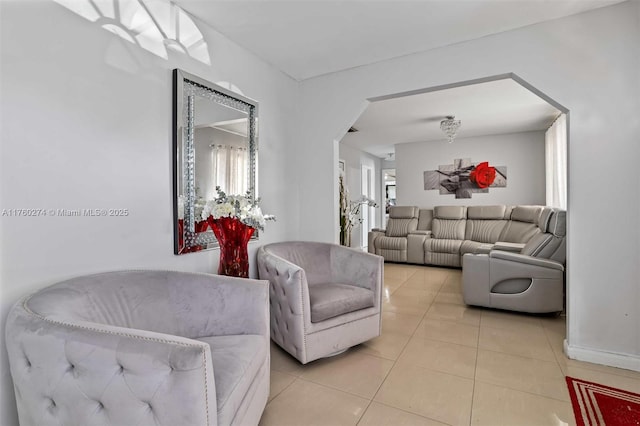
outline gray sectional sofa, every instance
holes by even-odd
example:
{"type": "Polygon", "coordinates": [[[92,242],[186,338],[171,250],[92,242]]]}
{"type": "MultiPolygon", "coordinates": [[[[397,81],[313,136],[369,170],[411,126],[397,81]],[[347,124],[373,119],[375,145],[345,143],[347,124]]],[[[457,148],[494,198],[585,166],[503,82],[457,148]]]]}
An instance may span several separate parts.
{"type": "MultiPolygon", "coordinates": [[[[538,226],[539,217],[545,210],[543,206],[516,206],[495,205],[491,206],[437,206],[432,209],[421,209],[411,206],[395,206],[390,208],[389,219],[386,230],[374,229],[369,234],[368,249],[370,253],[381,255],[387,261],[457,267],[462,267],[462,256],[467,253],[488,253],[497,243],[503,250],[520,251],[533,236],[541,232],[538,226]]],[[[550,209],[546,209],[546,214],[550,214],[550,209]]]]}
{"type": "Polygon", "coordinates": [[[564,304],[564,266],[566,258],[566,211],[540,206],[496,206],[437,206],[433,210],[414,207],[391,207],[387,230],[372,230],[369,235],[369,251],[382,256],[388,261],[455,267],[462,267],[462,295],[466,304],[534,313],[562,312],[564,304]]]}

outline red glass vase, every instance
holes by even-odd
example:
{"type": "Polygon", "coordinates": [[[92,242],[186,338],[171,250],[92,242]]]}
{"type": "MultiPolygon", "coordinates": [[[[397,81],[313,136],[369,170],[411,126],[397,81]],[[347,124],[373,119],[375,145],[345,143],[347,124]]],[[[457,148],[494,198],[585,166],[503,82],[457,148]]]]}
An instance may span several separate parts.
{"type": "Polygon", "coordinates": [[[237,277],[248,278],[249,265],[247,244],[256,229],[243,223],[236,218],[226,217],[215,219],[210,215],[207,220],[214,233],[220,245],[220,256],[218,274],[237,277]]]}

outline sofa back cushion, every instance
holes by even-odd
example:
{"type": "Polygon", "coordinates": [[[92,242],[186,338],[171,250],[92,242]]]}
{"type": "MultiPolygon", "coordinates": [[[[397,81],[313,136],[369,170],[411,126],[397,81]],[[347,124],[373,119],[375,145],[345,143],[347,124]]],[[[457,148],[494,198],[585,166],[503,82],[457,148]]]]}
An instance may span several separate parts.
{"type": "Polygon", "coordinates": [[[546,208],[540,218],[540,228],[542,232],[532,237],[522,250],[521,254],[553,260],[564,264],[566,257],[566,244],[565,240],[566,226],[566,212],[562,210],[546,208]],[[551,210],[550,214],[546,217],[545,213],[547,209],[551,210]]]}
{"type": "Polygon", "coordinates": [[[416,230],[418,223],[418,215],[419,209],[414,206],[391,206],[389,213],[389,219],[386,228],[386,237],[406,237],[408,233],[416,230]]]}
{"type": "Polygon", "coordinates": [[[434,209],[434,217],[432,221],[432,238],[441,239],[448,239],[463,240],[465,236],[466,220],[466,207],[462,206],[436,206],[434,209]]]}
{"type": "Polygon", "coordinates": [[[418,207],[412,206],[391,206],[389,210],[389,218],[398,219],[403,219],[418,218],[418,214],[419,210],[418,207]]]}
{"type": "Polygon", "coordinates": [[[506,206],[502,205],[496,205],[494,206],[470,206],[467,210],[467,218],[465,234],[465,240],[469,240],[482,243],[493,243],[497,242],[501,234],[507,223],[505,219],[506,206]]]}
{"type": "Polygon", "coordinates": [[[386,228],[386,237],[405,237],[411,232],[417,230],[418,219],[416,218],[407,219],[405,218],[399,219],[389,218],[386,228]]]}
{"type": "Polygon", "coordinates": [[[466,219],[467,215],[467,206],[435,206],[433,212],[434,218],[443,219],[466,219]]]}
{"type": "Polygon", "coordinates": [[[467,209],[467,219],[476,219],[499,220],[505,220],[505,213],[507,209],[505,205],[492,205],[490,206],[469,206],[467,209]]]}
{"type": "Polygon", "coordinates": [[[535,235],[541,232],[538,226],[538,220],[543,209],[543,206],[515,206],[512,211],[510,221],[508,221],[499,238],[499,241],[517,243],[526,243],[535,235]]]}

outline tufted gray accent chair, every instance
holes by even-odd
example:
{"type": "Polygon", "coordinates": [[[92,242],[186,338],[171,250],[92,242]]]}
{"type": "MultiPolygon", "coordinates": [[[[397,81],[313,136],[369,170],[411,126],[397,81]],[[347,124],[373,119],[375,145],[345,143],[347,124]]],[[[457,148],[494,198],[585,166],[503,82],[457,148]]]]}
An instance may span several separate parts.
{"type": "Polygon", "coordinates": [[[564,304],[564,265],[566,257],[566,211],[547,207],[542,211],[537,222],[539,231],[524,247],[519,253],[494,249],[487,254],[474,254],[468,253],[463,256],[463,269],[462,280],[463,298],[466,304],[533,313],[562,312],[564,304]]]}
{"type": "Polygon", "coordinates": [[[270,365],[268,314],[268,285],[264,281],[182,272],[156,271],[121,271],[78,277],[43,289],[18,301],[9,312],[6,328],[6,343],[15,391],[20,424],[24,426],[83,425],[257,425],[269,395],[270,365]]]}
{"type": "Polygon", "coordinates": [[[333,244],[314,242],[284,242],[263,246],[258,251],[258,266],[260,278],[270,280],[271,330],[271,339],[303,364],[335,354],[380,335],[381,329],[381,306],[383,271],[383,257],[333,244]]]}

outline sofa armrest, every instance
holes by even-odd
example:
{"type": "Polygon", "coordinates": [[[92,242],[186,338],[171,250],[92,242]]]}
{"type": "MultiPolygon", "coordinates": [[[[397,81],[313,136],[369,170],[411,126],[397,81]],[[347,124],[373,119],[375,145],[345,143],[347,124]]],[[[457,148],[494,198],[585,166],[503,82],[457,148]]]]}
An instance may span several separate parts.
{"type": "Polygon", "coordinates": [[[522,243],[517,243],[503,242],[499,241],[494,244],[493,245],[492,250],[497,250],[511,252],[516,253],[520,253],[526,244],[522,243]]]}
{"type": "Polygon", "coordinates": [[[493,248],[494,248],[494,244],[488,243],[483,243],[478,247],[476,248],[474,253],[477,254],[486,254],[490,253],[493,248]]]}
{"type": "Polygon", "coordinates": [[[380,237],[385,236],[385,230],[382,230],[375,228],[368,233],[368,249],[367,251],[372,254],[376,254],[376,240],[380,237]]]}
{"type": "Polygon", "coordinates": [[[407,262],[415,264],[424,264],[424,241],[430,237],[431,231],[414,231],[409,233],[407,237],[407,262]]]}
{"type": "Polygon", "coordinates": [[[488,254],[477,254],[467,253],[462,256],[462,289],[464,302],[469,305],[490,306],[490,273],[490,260],[488,254]]]}
{"type": "Polygon", "coordinates": [[[560,263],[552,260],[539,258],[534,257],[520,254],[500,251],[492,251],[489,255],[491,259],[498,259],[517,263],[562,271],[564,271],[564,266],[560,263]]]}
{"type": "Polygon", "coordinates": [[[409,235],[416,235],[431,236],[432,232],[431,230],[417,230],[409,232],[409,235]]]}

